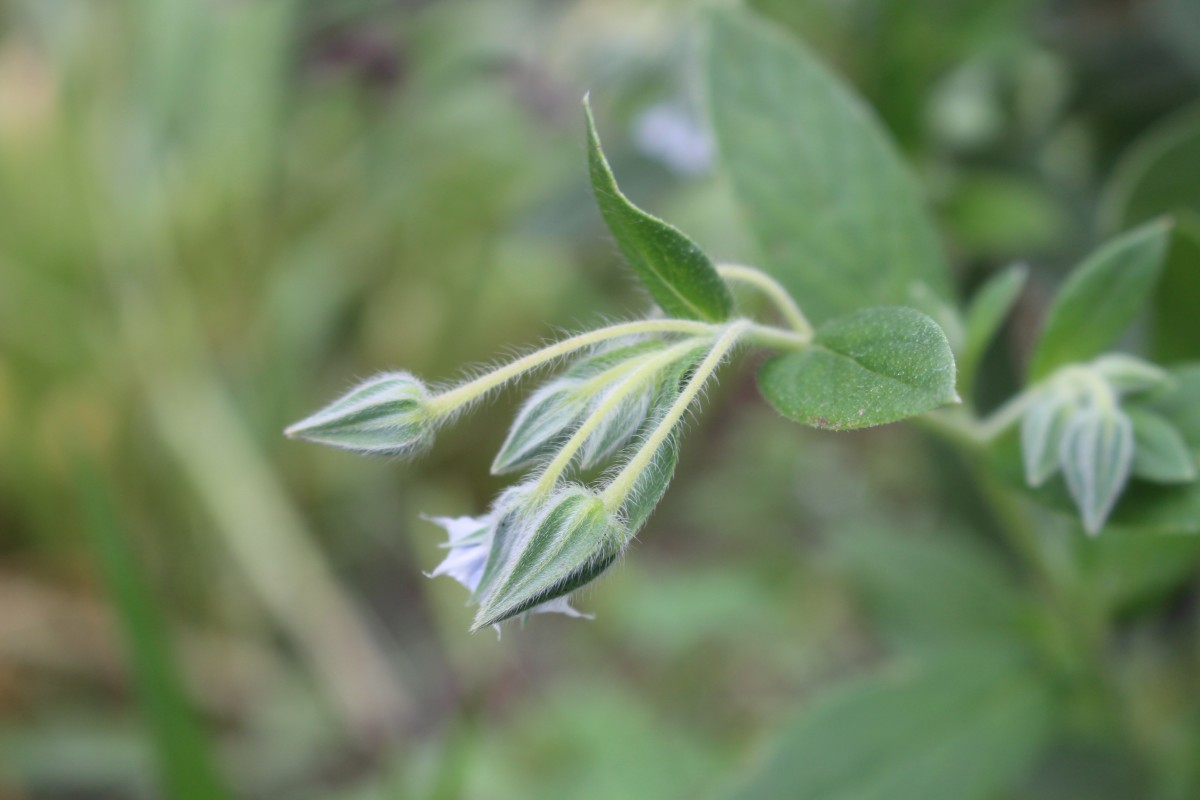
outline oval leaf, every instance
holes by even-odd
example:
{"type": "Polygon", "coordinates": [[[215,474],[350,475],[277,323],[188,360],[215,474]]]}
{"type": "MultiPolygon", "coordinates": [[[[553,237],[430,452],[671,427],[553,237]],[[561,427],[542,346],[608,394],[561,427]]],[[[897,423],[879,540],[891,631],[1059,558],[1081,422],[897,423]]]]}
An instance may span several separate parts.
{"type": "Polygon", "coordinates": [[[584,106],[588,135],[589,167],[593,190],[602,215],[623,254],[656,303],[670,316],[707,321],[722,321],[732,312],[732,298],[728,288],[700,247],[678,229],[638,208],[622,194],[602,151],[591,110],[585,97],[584,106]]]}
{"type": "Polygon", "coordinates": [[[1197,478],[1196,461],[1179,431],[1159,415],[1141,409],[1132,409],[1127,411],[1133,426],[1135,446],[1133,465],[1133,474],[1142,479],[1157,483],[1189,483],[1197,478]]]}
{"type": "Polygon", "coordinates": [[[864,104],[794,39],[743,11],[721,11],[714,15],[707,61],[707,76],[713,123],[721,157],[768,269],[803,303],[805,312],[815,323],[868,305],[911,304],[915,287],[923,283],[942,303],[954,304],[945,255],[918,189],[885,132],[864,104]]]}
{"type": "Polygon", "coordinates": [[[1142,226],[1110,242],[1090,257],[1068,277],[1048,312],[1046,322],[1031,363],[1030,379],[1035,382],[1065,364],[1088,360],[1112,345],[1147,304],[1159,276],[1169,240],[1170,225],[1162,220],[1142,226]]]}
{"type": "Polygon", "coordinates": [[[757,375],[761,393],[776,410],[792,419],[817,428],[843,430],[870,427],[911,417],[958,400],[955,390],[955,363],[944,332],[927,316],[908,308],[873,308],[847,315],[819,327],[813,344],[803,351],[769,359],[757,375]]]}

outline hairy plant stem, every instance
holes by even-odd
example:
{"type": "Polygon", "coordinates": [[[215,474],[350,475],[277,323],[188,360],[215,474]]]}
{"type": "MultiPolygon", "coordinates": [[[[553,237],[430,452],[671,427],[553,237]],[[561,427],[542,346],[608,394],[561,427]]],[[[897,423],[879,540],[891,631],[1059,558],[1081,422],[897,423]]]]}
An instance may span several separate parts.
{"type": "Polygon", "coordinates": [[[719,274],[725,280],[750,286],[762,292],[773,304],[787,323],[797,332],[811,338],[813,331],[812,326],[796,302],[784,287],[767,273],[752,267],[734,264],[721,264],[716,267],[719,274]]]}
{"type": "Polygon", "coordinates": [[[568,354],[589,346],[622,337],[656,333],[701,335],[711,331],[714,326],[709,323],[672,319],[658,320],[643,320],[613,325],[573,336],[529,354],[445,392],[432,396],[429,401],[430,411],[436,416],[448,415],[481,398],[493,390],[522,375],[568,354]]]}
{"type": "Polygon", "coordinates": [[[470,381],[431,397],[428,402],[430,413],[435,417],[448,416],[483,397],[508,382],[559,358],[589,346],[622,337],[646,334],[670,334],[715,335],[731,324],[740,324],[747,340],[770,349],[794,350],[804,348],[813,341],[811,334],[791,331],[741,320],[731,323],[715,324],[696,321],[672,319],[656,319],[623,323],[576,335],[524,356],[470,381]]]}
{"type": "Polygon", "coordinates": [[[614,513],[625,503],[641,475],[701,390],[725,357],[755,325],[745,320],[738,320],[728,324],[709,352],[697,367],[688,383],[673,404],[669,407],[658,424],[630,460],[610,482],[601,495],[607,509],[614,513]]]}
{"type": "Polygon", "coordinates": [[[707,340],[693,338],[646,358],[607,394],[562,447],[540,476],[532,494],[542,496],[549,493],[561,478],[588,438],[621,403],[642,388],[660,372],[702,345],[707,340]]]}

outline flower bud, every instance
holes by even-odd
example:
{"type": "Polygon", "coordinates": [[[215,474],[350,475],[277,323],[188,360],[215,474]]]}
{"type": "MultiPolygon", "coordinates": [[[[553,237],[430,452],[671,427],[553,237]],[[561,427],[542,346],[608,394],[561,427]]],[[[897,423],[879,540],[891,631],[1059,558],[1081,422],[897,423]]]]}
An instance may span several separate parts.
{"type": "Polygon", "coordinates": [[[384,373],[366,380],[323,409],[286,429],[287,436],[367,454],[405,456],[419,453],[431,444],[434,431],[434,421],[428,407],[428,394],[424,385],[408,372],[384,373]]]}
{"type": "Polygon", "coordinates": [[[558,611],[556,601],[594,579],[617,558],[625,542],[624,530],[595,493],[583,487],[573,486],[555,492],[531,514],[529,509],[520,508],[506,512],[497,525],[488,563],[475,594],[480,606],[472,629],[477,630],[548,604],[558,611]]]}

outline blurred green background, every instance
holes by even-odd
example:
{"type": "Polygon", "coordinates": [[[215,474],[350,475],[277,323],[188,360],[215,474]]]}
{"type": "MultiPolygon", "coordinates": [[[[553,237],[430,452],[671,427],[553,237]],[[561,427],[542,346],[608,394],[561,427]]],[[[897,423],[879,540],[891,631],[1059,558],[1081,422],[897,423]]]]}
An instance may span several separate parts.
{"type": "MultiPolygon", "coordinates": [[[[442,435],[433,454],[414,464],[362,459],[283,439],[281,429],[370,372],[400,367],[437,382],[549,336],[642,311],[647,304],[606,234],[587,190],[579,99],[589,90],[618,178],[637,203],[679,224],[719,259],[752,257],[705,133],[703,89],[696,64],[704,4],[672,0],[5,0],[0,6],[0,798],[286,797],[291,798],[685,798],[719,796],[762,759],[774,731],[811,697],[926,634],[872,614],[872,541],[919,542],[944,534],[987,553],[994,536],[953,462],[913,431],[896,427],[854,435],[816,434],[781,420],[758,400],[748,368],[729,370],[687,439],[675,486],[628,557],[578,601],[595,622],[541,616],[527,627],[470,636],[463,589],[422,575],[438,563],[441,531],[419,516],[479,514],[502,485],[487,469],[520,396],[511,392],[442,435]]],[[[761,0],[753,5],[806,39],[867,97],[900,143],[929,193],[966,289],[1018,258],[1038,265],[1034,288],[989,364],[996,392],[1005,391],[1028,331],[1021,320],[1101,231],[1102,190],[1124,151],[1156,123],[1200,97],[1200,7],[1192,0],[761,0]]],[[[919,618],[955,624],[933,597],[919,618]]],[[[1119,765],[1104,781],[1131,780],[1119,765]]]]}

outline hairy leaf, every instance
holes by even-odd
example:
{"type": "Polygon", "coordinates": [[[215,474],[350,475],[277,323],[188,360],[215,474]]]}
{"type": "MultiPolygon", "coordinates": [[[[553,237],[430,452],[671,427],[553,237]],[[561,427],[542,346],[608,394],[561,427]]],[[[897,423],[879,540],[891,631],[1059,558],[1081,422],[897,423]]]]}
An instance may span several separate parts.
{"type": "Polygon", "coordinates": [[[1151,295],[1160,272],[1169,239],[1170,225],[1160,221],[1147,224],[1108,243],[1089,258],[1069,276],[1048,312],[1046,322],[1031,362],[1030,379],[1035,382],[1063,365],[1087,360],[1111,346],[1145,307],[1151,295]]]}
{"type": "Polygon", "coordinates": [[[813,345],[801,351],[772,358],[763,364],[758,376],[760,390],[769,403],[784,416],[814,427],[833,430],[864,428],[904,419],[958,400],[955,391],[955,363],[944,333],[930,318],[914,310],[905,308],[876,308],[862,310],[831,321],[819,327],[813,345]]]}
{"type": "Polygon", "coordinates": [[[721,157],[752,233],[756,236],[765,267],[785,285],[815,323],[870,305],[912,304],[921,284],[943,303],[954,304],[944,252],[918,189],[885,132],[866,106],[798,42],[747,12],[729,10],[714,13],[707,62],[707,77],[713,122],[721,157]]]}
{"type": "Polygon", "coordinates": [[[593,190],[602,215],[623,254],[656,303],[668,314],[680,318],[720,322],[732,312],[732,296],[709,259],[693,241],[676,228],[636,207],[621,192],[602,151],[591,110],[585,98],[584,107],[587,127],[590,173],[593,190]]]}

